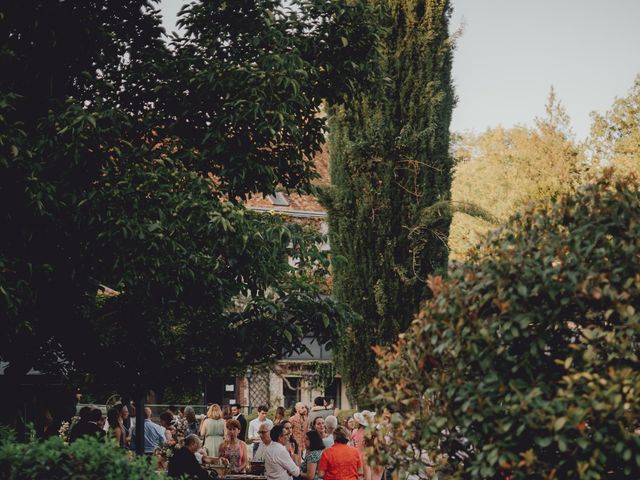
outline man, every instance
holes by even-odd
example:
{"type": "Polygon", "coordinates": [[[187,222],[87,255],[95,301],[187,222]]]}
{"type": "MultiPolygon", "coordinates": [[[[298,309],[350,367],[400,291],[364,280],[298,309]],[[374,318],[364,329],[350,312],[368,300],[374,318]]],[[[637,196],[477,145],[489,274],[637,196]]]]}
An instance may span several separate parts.
{"type": "Polygon", "coordinates": [[[258,433],[260,438],[260,443],[258,448],[252,459],[255,462],[264,462],[264,455],[267,448],[271,442],[270,433],[270,427],[265,423],[259,427],[258,433]]]}
{"type": "MultiPolygon", "coordinates": [[[[153,454],[156,448],[161,448],[166,439],[165,434],[165,429],[155,423],[151,420],[152,412],[149,407],[144,407],[144,454],[153,454]]],[[[132,434],[131,448],[135,450],[136,434],[135,429],[132,434]]]]}
{"type": "Polygon", "coordinates": [[[82,421],[82,415],[81,420],[73,429],[70,435],[70,442],[73,442],[83,436],[97,436],[100,438],[104,438],[106,434],[101,425],[103,420],[103,416],[101,410],[97,408],[91,408],[86,414],[86,421],[82,421]]]}
{"type": "Polygon", "coordinates": [[[308,421],[309,429],[313,429],[314,422],[316,418],[321,417],[324,419],[328,416],[334,414],[333,405],[327,405],[326,398],[318,396],[314,400],[314,405],[311,410],[308,416],[308,421]]]}
{"type": "Polygon", "coordinates": [[[307,407],[302,402],[298,402],[295,406],[296,413],[288,419],[292,426],[292,435],[294,439],[301,449],[304,448],[304,440],[305,434],[308,429],[307,418],[307,407]]]}
{"type": "Polygon", "coordinates": [[[273,422],[267,418],[268,407],[264,405],[260,405],[258,408],[258,417],[250,422],[249,427],[249,440],[253,442],[253,455],[255,456],[261,440],[258,434],[258,430],[261,425],[266,423],[269,427],[270,430],[273,426],[273,422]]]}
{"type": "Polygon", "coordinates": [[[300,474],[300,469],[293,460],[289,452],[284,445],[287,443],[287,436],[282,425],[275,425],[270,432],[271,443],[266,447],[265,454],[265,475],[268,480],[291,480],[291,477],[298,477],[300,474]]]}
{"type": "Polygon", "coordinates": [[[326,437],[322,438],[326,449],[330,447],[334,444],[334,440],[333,433],[338,425],[338,421],[336,417],[332,415],[328,415],[325,420],[325,427],[326,437]]]}
{"type": "Polygon", "coordinates": [[[168,470],[168,475],[174,478],[178,478],[183,475],[201,480],[208,480],[208,474],[200,465],[197,460],[195,454],[201,446],[201,440],[197,435],[191,434],[184,438],[184,446],[175,452],[170,460],[168,470]]]}
{"type": "Polygon", "coordinates": [[[241,429],[240,427],[239,440],[246,441],[247,422],[245,416],[241,413],[240,408],[237,404],[231,405],[232,418],[236,420],[240,423],[241,429]]]}
{"type": "Polygon", "coordinates": [[[328,480],[357,480],[362,470],[362,464],[358,450],[348,445],[348,432],[345,427],[340,426],[335,429],[333,434],[335,442],[333,446],[324,450],[318,465],[318,477],[328,480]]]}

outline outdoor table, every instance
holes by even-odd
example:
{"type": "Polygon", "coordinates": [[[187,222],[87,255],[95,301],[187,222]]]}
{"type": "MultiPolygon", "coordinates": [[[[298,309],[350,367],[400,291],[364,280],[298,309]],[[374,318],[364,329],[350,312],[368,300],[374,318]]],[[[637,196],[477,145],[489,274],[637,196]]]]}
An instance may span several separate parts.
{"type": "Polygon", "coordinates": [[[227,474],[226,476],[222,477],[225,480],[266,480],[266,476],[262,475],[248,474],[227,474]]]}

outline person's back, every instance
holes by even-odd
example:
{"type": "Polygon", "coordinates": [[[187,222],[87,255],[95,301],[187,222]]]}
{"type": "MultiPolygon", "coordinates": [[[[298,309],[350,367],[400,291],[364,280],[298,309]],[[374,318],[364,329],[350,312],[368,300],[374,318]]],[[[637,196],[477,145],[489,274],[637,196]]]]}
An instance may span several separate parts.
{"type": "Polygon", "coordinates": [[[340,426],[334,431],[335,442],[333,446],[324,450],[318,465],[319,476],[326,480],[358,480],[359,475],[362,465],[360,455],[357,449],[348,445],[348,433],[344,427],[340,426]]]}
{"type": "Polygon", "coordinates": [[[200,439],[196,435],[190,434],[184,440],[185,445],[176,451],[169,461],[168,473],[169,477],[175,478],[179,478],[185,475],[190,477],[204,480],[208,478],[207,472],[202,469],[195,456],[194,452],[200,448],[201,444],[200,439]]]}

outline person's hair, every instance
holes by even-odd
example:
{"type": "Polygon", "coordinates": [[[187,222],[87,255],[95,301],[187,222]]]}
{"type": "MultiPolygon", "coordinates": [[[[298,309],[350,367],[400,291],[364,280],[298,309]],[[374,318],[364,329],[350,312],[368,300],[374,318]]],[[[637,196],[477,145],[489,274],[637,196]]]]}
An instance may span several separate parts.
{"type": "Polygon", "coordinates": [[[349,416],[344,420],[343,425],[347,428],[348,428],[348,424],[350,420],[354,420],[354,418],[353,416],[349,416]]]}
{"type": "Polygon", "coordinates": [[[207,417],[211,419],[217,420],[222,418],[222,411],[219,405],[214,403],[209,408],[207,413],[207,417]]]}
{"type": "MultiPolygon", "coordinates": [[[[274,419],[275,420],[283,421],[281,420],[284,419],[285,415],[285,410],[283,406],[280,406],[276,408],[274,419]]],[[[273,423],[277,423],[279,422],[275,422],[273,423]]]]}
{"type": "Polygon", "coordinates": [[[258,408],[258,412],[268,412],[268,407],[265,405],[260,405],[258,408]]]}
{"type": "Polygon", "coordinates": [[[92,408],[88,416],[88,421],[96,422],[100,421],[103,417],[102,412],[99,408],[92,408]]]}
{"type": "Polygon", "coordinates": [[[87,421],[92,408],[87,406],[83,406],[79,411],[78,415],[80,419],[80,421],[87,421]]]}
{"type": "Polygon", "coordinates": [[[152,416],[152,412],[151,408],[148,407],[144,407],[144,418],[146,419],[150,419],[152,416]]]}
{"type": "Polygon", "coordinates": [[[343,444],[347,444],[349,440],[349,435],[348,431],[345,427],[341,426],[338,426],[334,431],[333,433],[335,441],[335,442],[343,444]]]}
{"type": "Polygon", "coordinates": [[[160,415],[160,420],[164,422],[168,425],[170,425],[173,420],[173,413],[172,415],[171,411],[167,410],[160,415]]]}
{"type": "Polygon", "coordinates": [[[107,419],[109,424],[109,428],[111,429],[117,427],[119,423],[120,412],[119,411],[116,407],[112,407],[107,413],[107,419]]]}
{"type": "Polygon", "coordinates": [[[317,396],[319,397],[315,397],[314,401],[314,405],[317,406],[324,406],[325,399],[321,396],[317,396]]]}
{"type": "Polygon", "coordinates": [[[324,450],[325,446],[321,436],[316,430],[312,430],[305,433],[310,443],[309,451],[324,450]]]}
{"type": "Polygon", "coordinates": [[[239,430],[241,429],[241,426],[239,421],[235,419],[230,419],[226,421],[226,426],[227,430],[229,430],[235,428],[239,430]]]}
{"type": "Polygon", "coordinates": [[[238,404],[233,404],[231,405],[230,406],[231,410],[233,410],[233,408],[237,408],[239,412],[240,410],[240,405],[238,404]]]}
{"type": "Polygon", "coordinates": [[[113,408],[117,410],[118,413],[121,413],[125,405],[124,405],[121,403],[116,403],[113,408]]]}
{"type": "Polygon", "coordinates": [[[178,413],[178,408],[176,406],[172,405],[170,406],[169,406],[167,410],[174,414],[174,415],[178,413]]]}
{"type": "Polygon", "coordinates": [[[230,405],[226,404],[228,405],[224,405],[222,409],[222,415],[223,419],[227,420],[231,419],[232,416],[231,409],[230,405]]]}
{"type": "Polygon", "coordinates": [[[282,425],[275,425],[270,431],[270,437],[272,441],[277,442],[278,442],[279,438],[283,435],[283,429],[282,425]]]}
{"type": "Polygon", "coordinates": [[[196,421],[196,416],[195,411],[191,406],[187,406],[184,410],[184,415],[188,422],[192,423],[196,421]]]}
{"type": "Polygon", "coordinates": [[[312,425],[312,429],[315,429],[317,421],[320,420],[326,421],[325,420],[322,416],[318,416],[313,419],[312,425]]]}
{"type": "Polygon", "coordinates": [[[330,415],[325,418],[325,425],[327,428],[334,429],[338,426],[338,421],[336,417],[332,415],[330,415]]]}
{"type": "Polygon", "coordinates": [[[196,444],[200,445],[201,441],[198,435],[192,434],[190,434],[185,437],[184,442],[184,446],[188,447],[194,444],[196,444]]]}

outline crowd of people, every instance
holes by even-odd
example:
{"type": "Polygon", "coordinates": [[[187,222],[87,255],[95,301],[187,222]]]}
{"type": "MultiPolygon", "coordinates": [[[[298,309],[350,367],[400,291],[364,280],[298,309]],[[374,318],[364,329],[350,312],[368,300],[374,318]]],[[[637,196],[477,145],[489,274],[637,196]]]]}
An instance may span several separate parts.
{"type": "MultiPolygon", "coordinates": [[[[269,409],[264,405],[258,406],[258,416],[249,423],[237,404],[222,407],[217,404],[210,405],[205,415],[197,416],[192,407],[170,408],[159,415],[159,423],[152,421],[152,410],[146,406],[144,410],[143,451],[149,455],[154,454],[167,461],[169,476],[178,478],[182,475],[203,479],[209,478],[210,472],[201,466],[208,464],[223,465],[232,473],[242,473],[260,469],[268,480],[319,480],[382,480],[385,469],[370,469],[365,457],[366,429],[375,422],[374,413],[365,410],[345,419],[340,426],[333,407],[322,397],[317,397],[311,409],[299,401],[288,416],[283,407],[278,407],[273,418],[269,418],[269,409]]],[[[85,435],[94,435],[113,438],[123,448],[136,449],[135,407],[119,404],[109,410],[105,419],[98,408],[82,407],[77,423],[70,429],[68,440],[72,442],[85,435]]]]}

